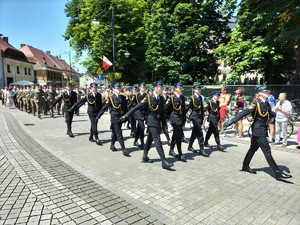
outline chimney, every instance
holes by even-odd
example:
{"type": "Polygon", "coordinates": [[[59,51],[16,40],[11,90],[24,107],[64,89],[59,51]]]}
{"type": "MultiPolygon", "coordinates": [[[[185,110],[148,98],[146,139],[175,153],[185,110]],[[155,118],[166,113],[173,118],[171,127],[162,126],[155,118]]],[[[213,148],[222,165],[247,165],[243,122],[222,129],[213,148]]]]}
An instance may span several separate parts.
{"type": "Polygon", "coordinates": [[[25,44],[20,44],[21,48],[27,45],[25,44]]]}
{"type": "Polygon", "coordinates": [[[51,52],[50,51],[46,51],[47,56],[48,55],[51,55],[51,52]]]}
{"type": "Polygon", "coordinates": [[[3,41],[5,41],[6,43],[10,43],[8,41],[8,37],[3,37],[3,41]]]}

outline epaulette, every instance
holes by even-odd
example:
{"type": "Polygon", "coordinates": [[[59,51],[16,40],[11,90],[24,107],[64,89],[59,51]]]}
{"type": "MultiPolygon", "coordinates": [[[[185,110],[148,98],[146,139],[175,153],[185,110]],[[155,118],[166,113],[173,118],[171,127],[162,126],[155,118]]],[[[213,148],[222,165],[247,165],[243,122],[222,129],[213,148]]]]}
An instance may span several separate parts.
{"type": "Polygon", "coordinates": [[[166,104],[169,104],[171,100],[170,99],[169,97],[166,102],[166,104]]]}

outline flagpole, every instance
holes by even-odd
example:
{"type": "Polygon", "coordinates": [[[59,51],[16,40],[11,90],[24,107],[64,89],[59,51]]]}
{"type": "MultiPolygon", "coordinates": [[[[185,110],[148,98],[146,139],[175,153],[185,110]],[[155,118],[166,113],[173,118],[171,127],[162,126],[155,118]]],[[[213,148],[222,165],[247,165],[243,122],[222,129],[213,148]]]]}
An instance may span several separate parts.
{"type": "Polygon", "coordinates": [[[114,26],[114,8],[112,7],[111,23],[112,29],[112,42],[113,58],[113,65],[112,65],[113,67],[112,82],[113,85],[115,81],[115,41],[114,26]]]}

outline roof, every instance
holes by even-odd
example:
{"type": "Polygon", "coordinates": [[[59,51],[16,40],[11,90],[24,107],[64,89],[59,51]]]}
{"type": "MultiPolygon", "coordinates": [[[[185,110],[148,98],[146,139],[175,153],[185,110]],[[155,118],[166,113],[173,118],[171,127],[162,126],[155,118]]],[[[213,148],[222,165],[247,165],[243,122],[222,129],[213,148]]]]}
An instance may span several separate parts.
{"type": "Polygon", "coordinates": [[[42,66],[49,68],[61,70],[66,71],[70,71],[72,68],[72,72],[76,72],[73,68],[69,67],[71,66],[64,61],[66,60],[63,60],[56,56],[52,55],[51,55],[50,51],[45,52],[41,50],[31,46],[30,45],[22,44],[20,49],[29,59],[31,61],[37,62],[42,66]]]}
{"type": "Polygon", "coordinates": [[[0,46],[3,58],[8,58],[20,61],[29,62],[30,62],[23,52],[17,49],[1,38],[0,41],[0,46]]]}

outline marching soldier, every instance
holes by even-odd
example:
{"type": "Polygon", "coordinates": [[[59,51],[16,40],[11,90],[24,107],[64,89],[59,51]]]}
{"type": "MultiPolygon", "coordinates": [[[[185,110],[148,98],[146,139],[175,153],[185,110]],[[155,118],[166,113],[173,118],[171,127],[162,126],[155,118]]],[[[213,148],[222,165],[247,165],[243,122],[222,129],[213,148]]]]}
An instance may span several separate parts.
{"type": "MultiPolygon", "coordinates": [[[[57,86],[59,87],[56,87],[56,91],[55,89],[56,95],[55,100],[57,100],[61,95],[63,91],[61,87],[57,86]]],[[[62,99],[58,101],[56,107],[57,111],[57,115],[61,115],[60,110],[61,112],[62,104],[62,99]]]]}
{"type": "MultiPolygon", "coordinates": [[[[144,149],[144,142],[145,124],[145,115],[146,113],[145,108],[141,108],[137,110],[136,110],[134,114],[134,117],[137,122],[137,128],[135,136],[134,145],[142,149],[144,149]],[[138,143],[138,139],[140,139],[140,146],[138,143]]],[[[134,104],[136,105],[140,103],[145,97],[147,95],[146,92],[146,87],[145,82],[141,82],[139,85],[139,91],[135,96],[135,100],[134,98],[135,103],[134,104]]]]}
{"type": "Polygon", "coordinates": [[[54,117],[54,111],[52,107],[50,110],[50,105],[54,102],[57,95],[55,90],[53,90],[52,86],[49,86],[49,88],[47,92],[47,98],[46,96],[47,102],[46,100],[47,104],[47,107],[50,111],[51,117],[54,117]]]}
{"type": "Polygon", "coordinates": [[[143,157],[142,158],[143,162],[148,163],[153,163],[153,161],[148,157],[148,153],[152,143],[154,141],[157,151],[162,161],[162,169],[169,169],[174,165],[166,160],[160,137],[161,130],[163,126],[166,126],[166,120],[163,100],[160,95],[162,91],[162,82],[159,81],[154,84],[154,90],[152,94],[148,94],[144,99],[126,114],[120,118],[120,122],[124,122],[132,113],[139,109],[145,108],[147,112],[147,123],[148,135],[144,149],[143,157]]]}
{"type": "Polygon", "coordinates": [[[206,157],[210,156],[205,152],[204,147],[204,139],[202,130],[202,126],[204,118],[204,107],[201,94],[201,86],[199,85],[194,85],[193,87],[194,91],[194,95],[192,96],[189,104],[187,108],[187,112],[190,108],[192,111],[190,115],[190,120],[192,121],[193,125],[192,131],[189,143],[188,150],[194,152],[196,152],[194,148],[192,147],[195,140],[197,137],[200,148],[199,155],[201,155],[206,157]]]}
{"type": "Polygon", "coordinates": [[[68,137],[74,138],[74,136],[72,132],[72,122],[74,114],[74,111],[70,112],[66,111],[70,108],[77,102],[77,94],[73,91],[72,90],[71,84],[68,81],[66,84],[66,90],[63,92],[61,94],[52,104],[50,107],[51,110],[59,101],[63,100],[64,104],[64,109],[65,117],[67,125],[67,134],[70,136],[68,137]]]}
{"type": "Polygon", "coordinates": [[[127,111],[127,106],[126,97],[123,95],[121,95],[121,87],[119,83],[117,83],[113,85],[113,94],[108,96],[106,103],[102,108],[98,114],[97,113],[96,119],[99,119],[108,108],[110,108],[111,124],[112,133],[111,140],[111,144],[110,149],[113,151],[117,151],[117,150],[114,145],[117,140],[119,141],[124,156],[130,156],[128,152],[125,148],[125,146],[121,128],[122,124],[119,120],[127,111]]]}
{"type": "Polygon", "coordinates": [[[219,102],[220,91],[215,91],[212,98],[207,104],[207,109],[209,113],[208,117],[209,123],[209,127],[205,137],[204,146],[206,147],[210,147],[209,143],[208,145],[208,140],[209,140],[212,134],[214,134],[214,137],[217,144],[217,149],[221,151],[225,150],[224,149],[220,142],[219,132],[218,129],[218,125],[220,118],[219,109],[220,111],[219,102]]]}
{"type": "MultiPolygon", "coordinates": [[[[129,92],[126,96],[128,106],[128,110],[129,110],[135,106],[135,99],[137,92],[137,86],[133,85],[131,91],[130,95],[129,92]]],[[[130,116],[129,119],[128,123],[127,128],[131,129],[131,136],[134,137],[135,137],[136,133],[136,118],[135,120],[134,116],[130,116]],[[130,128],[129,126],[130,123],[130,128]]]]}
{"type": "Polygon", "coordinates": [[[225,123],[225,128],[237,122],[245,116],[251,113],[254,119],[252,126],[252,131],[251,144],[249,149],[244,159],[243,163],[242,170],[256,175],[256,171],[251,169],[249,165],[256,151],[261,148],[268,163],[271,168],[275,174],[276,180],[283,181],[282,179],[291,178],[292,176],[281,171],[272,156],[271,149],[267,139],[268,135],[268,131],[267,129],[270,118],[277,116],[271,109],[270,103],[266,100],[269,95],[269,92],[265,86],[262,86],[257,89],[257,91],[259,98],[250,105],[249,107],[238,114],[227,123],[225,123]]]}
{"type": "Polygon", "coordinates": [[[181,161],[186,162],[186,160],[182,152],[182,145],[183,125],[185,124],[186,118],[186,112],[185,99],[182,93],[183,87],[182,89],[183,84],[181,83],[176,83],[174,86],[174,91],[172,96],[170,98],[168,103],[167,101],[167,111],[170,111],[170,122],[173,128],[173,132],[172,136],[170,149],[169,154],[171,156],[176,157],[181,161]],[[176,144],[178,152],[178,155],[174,152],[174,148],[176,144]]]}
{"type": "MultiPolygon", "coordinates": [[[[167,86],[163,86],[163,90],[162,95],[164,102],[164,107],[166,111],[167,109],[167,103],[170,97],[168,93],[168,91],[169,91],[167,86]]],[[[171,145],[169,133],[168,129],[168,125],[167,125],[162,129],[164,134],[165,134],[168,144],[169,145],[171,145]]],[[[169,120],[170,115],[167,112],[166,115],[166,120],[169,120]]]]}
{"type": "Polygon", "coordinates": [[[101,139],[100,141],[98,137],[97,122],[96,117],[102,107],[102,95],[98,92],[97,91],[97,84],[95,83],[91,83],[90,86],[90,92],[88,93],[81,99],[69,109],[66,111],[69,112],[79,110],[79,108],[87,102],[88,104],[87,113],[89,117],[91,124],[90,132],[89,141],[94,142],[98,145],[102,145],[101,139]]]}

